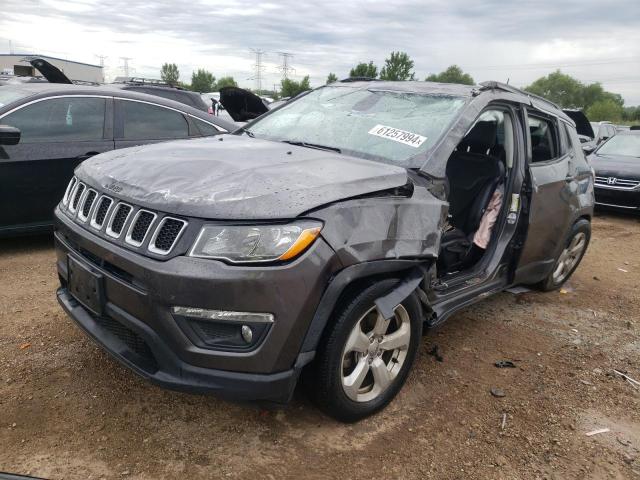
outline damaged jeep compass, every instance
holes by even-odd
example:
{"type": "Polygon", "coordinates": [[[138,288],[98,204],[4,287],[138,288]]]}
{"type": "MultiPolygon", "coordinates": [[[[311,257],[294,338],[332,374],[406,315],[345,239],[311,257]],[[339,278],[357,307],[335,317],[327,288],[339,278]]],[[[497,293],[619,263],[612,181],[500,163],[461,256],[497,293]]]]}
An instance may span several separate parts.
{"type": "Polygon", "coordinates": [[[59,302],[85,333],[123,364],[160,386],[194,392],[210,392],[235,399],[287,403],[300,377],[312,400],[323,410],[341,421],[354,421],[382,409],[400,390],[416,357],[423,330],[438,325],[454,312],[515,284],[537,285],[542,290],[557,289],[574,272],[588,247],[594,200],[593,174],[584,157],[573,121],[551,102],[495,81],[473,86],[415,82],[345,81],[318,88],[260,117],[233,134],[135,147],[99,155],[79,166],[55,212],[59,302]]]}

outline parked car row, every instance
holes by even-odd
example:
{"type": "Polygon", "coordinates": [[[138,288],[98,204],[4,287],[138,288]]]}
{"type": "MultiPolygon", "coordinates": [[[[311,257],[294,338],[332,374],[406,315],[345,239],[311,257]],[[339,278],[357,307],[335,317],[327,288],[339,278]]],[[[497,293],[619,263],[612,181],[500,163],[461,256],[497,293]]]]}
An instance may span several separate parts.
{"type": "Polygon", "coordinates": [[[215,135],[235,130],[237,126],[200,110],[172,100],[111,86],[88,86],[35,82],[0,86],[0,178],[3,184],[0,193],[0,236],[5,236],[50,230],[53,224],[52,213],[75,169],[81,162],[97,154],[127,147],[176,139],[184,139],[215,135]]]}

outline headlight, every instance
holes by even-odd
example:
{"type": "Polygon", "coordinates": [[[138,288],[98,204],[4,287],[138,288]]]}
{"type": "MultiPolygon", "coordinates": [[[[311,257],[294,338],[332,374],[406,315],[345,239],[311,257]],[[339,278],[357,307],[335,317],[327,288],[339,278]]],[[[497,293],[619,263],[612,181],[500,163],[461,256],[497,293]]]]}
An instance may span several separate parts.
{"type": "Polygon", "coordinates": [[[318,236],[322,227],[321,223],[317,221],[300,221],[289,224],[281,225],[207,225],[203,227],[189,255],[195,257],[219,259],[235,263],[282,261],[291,260],[308,248],[318,236]]]}

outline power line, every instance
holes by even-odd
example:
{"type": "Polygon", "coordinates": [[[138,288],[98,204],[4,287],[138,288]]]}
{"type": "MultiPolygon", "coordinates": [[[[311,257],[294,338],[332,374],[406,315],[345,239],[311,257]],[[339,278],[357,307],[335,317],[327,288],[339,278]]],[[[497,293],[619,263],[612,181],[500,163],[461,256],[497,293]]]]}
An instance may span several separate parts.
{"type": "Polygon", "coordinates": [[[130,69],[129,64],[129,60],[133,60],[132,59],[131,57],[120,57],[120,58],[123,62],[123,64],[121,68],[123,69],[123,73],[125,77],[129,77],[129,73],[130,69]]]}
{"type": "Polygon", "coordinates": [[[295,68],[290,66],[289,61],[293,58],[293,54],[286,52],[278,52],[278,54],[282,59],[282,63],[280,67],[278,67],[282,74],[282,79],[288,79],[290,72],[295,72],[295,68]]]}
{"type": "Polygon", "coordinates": [[[248,79],[255,81],[255,88],[256,92],[260,92],[262,89],[262,73],[265,68],[262,64],[262,59],[266,52],[264,50],[251,48],[250,50],[255,54],[254,76],[248,79]]]}

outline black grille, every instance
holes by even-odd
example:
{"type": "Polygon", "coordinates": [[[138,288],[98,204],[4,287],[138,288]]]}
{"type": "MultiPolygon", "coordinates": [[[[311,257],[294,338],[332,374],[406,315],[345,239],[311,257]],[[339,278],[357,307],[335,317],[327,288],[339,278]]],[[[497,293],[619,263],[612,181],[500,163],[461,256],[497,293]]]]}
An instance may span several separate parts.
{"type": "Polygon", "coordinates": [[[185,223],[185,222],[176,219],[168,218],[164,222],[157,235],[154,242],[154,247],[158,250],[165,252],[170,251],[185,223]]]}
{"type": "Polygon", "coordinates": [[[131,232],[131,238],[134,242],[141,243],[144,239],[149,228],[155,217],[151,212],[143,211],[139,213],[139,214],[131,232]]]}
{"type": "Polygon", "coordinates": [[[92,190],[91,189],[88,193],[82,208],[82,216],[84,217],[85,221],[89,214],[94,201],[97,195],[96,191],[92,190]]]}
{"type": "Polygon", "coordinates": [[[143,360],[143,363],[138,362],[139,365],[147,370],[153,371],[157,370],[157,362],[146,342],[135,332],[121,323],[108,317],[96,317],[95,320],[101,327],[119,339],[133,352],[143,360]]]}
{"type": "Polygon", "coordinates": [[[119,234],[121,233],[127,218],[132,208],[127,205],[120,204],[116,209],[111,225],[111,231],[115,234],[119,234]]]}
{"type": "Polygon", "coordinates": [[[109,198],[105,197],[101,199],[101,200],[98,206],[95,216],[95,224],[99,227],[101,227],[105,221],[106,215],[113,201],[109,198]]]}
{"type": "Polygon", "coordinates": [[[85,189],[85,185],[84,184],[80,184],[77,189],[74,197],[72,203],[72,208],[73,210],[77,209],[79,201],[85,189]]]}

